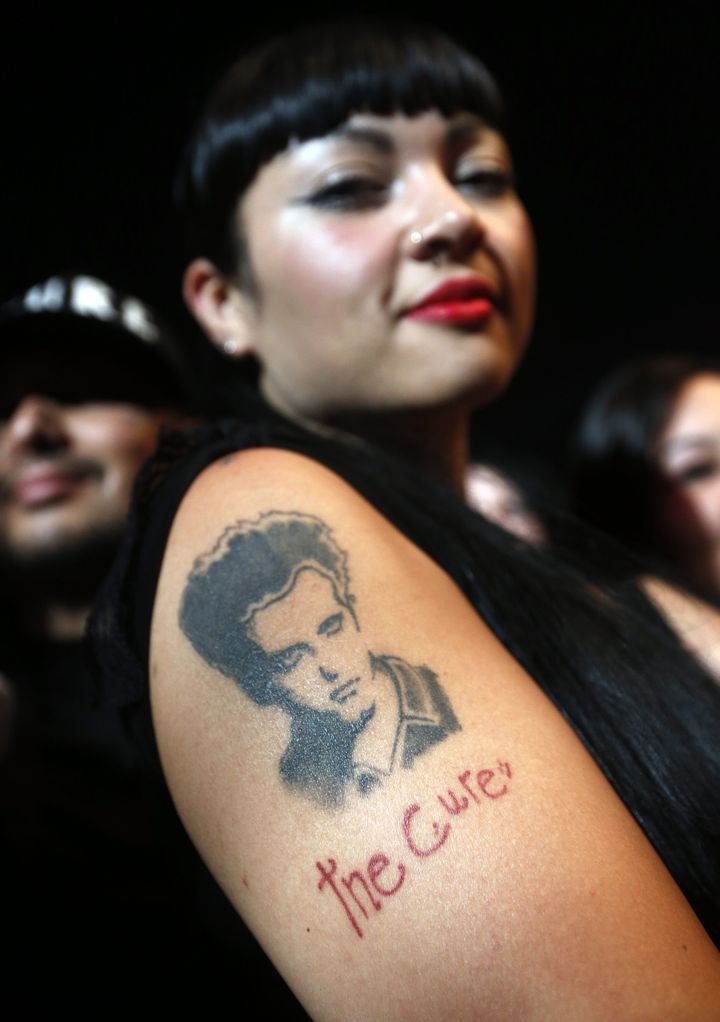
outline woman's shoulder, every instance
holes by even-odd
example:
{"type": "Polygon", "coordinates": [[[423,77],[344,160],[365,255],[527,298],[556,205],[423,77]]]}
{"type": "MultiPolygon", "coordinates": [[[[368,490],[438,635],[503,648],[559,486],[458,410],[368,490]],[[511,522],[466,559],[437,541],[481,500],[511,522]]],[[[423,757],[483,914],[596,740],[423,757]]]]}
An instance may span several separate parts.
{"type": "Polygon", "coordinates": [[[326,498],[334,491],[344,491],[348,496],[349,488],[337,473],[322,463],[316,456],[302,449],[289,449],[269,436],[261,444],[257,438],[251,438],[247,444],[233,449],[213,460],[197,477],[188,496],[192,500],[220,496],[224,491],[252,499],[252,494],[256,489],[266,494],[276,491],[285,492],[299,486],[304,487],[309,480],[322,487],[323,494],[326,498]]]}
{"type": "Polygon", "coordinates": [[[394,575],[412,584],[427,585],[426,574],[446,578],[444,570],[372,501],[372,494],[364,493],[340,472],[313,453],[271,444],[267,446],[252,446],[226,454],[209,464],[191,483],[175,515],[164,559],[184,576],[198,560],[198,550],[205,558],[232,534],[262,535],[268,544],[285,529],[288,545],[299,542],[309,563],[315,556],[329,557],[324,545],[335,548],[337,561],[349,562],[348,545],[354,547],[353,576],[374,590],[394,575]],[[312,532],[312,538],[301,538],[312,532]]]}
{"type": "Polygon", "coordinates": [[[136,482],[124,536],[110,572],[96,595],[88,627],[90,656],[102,702],[123,706],[141,702],[146,696],[151,622],[160,573],[172,538],[182,533],[184,542],[191,545],[227,513],[235,517],[242,513],[249,515],[267,499],[287,504],[313,490],[332,503],[346,501],[369,511],[374,493],[383,504],[384,474],[377,470],[376,459],[365,452],[313,434],[271,414],[220,419],[183,429],[164,430],[154,455],[145,463],[136,482]],[[345,476],[358,478],[358,489],[343,481],[345,476]],[[372,496],[364,502],[358,492],[363,489],[372,496]]]}
{"type": "Polygon", "coordinates": [[[261,447],[258,443],[226,453],[215,459],[197,475],[188,489],[179,510],[179,517],[194,527],[208,521],[209,517],[221,519],[228,514],[234,514],[241,510],[248,514],[265,513],[273,505],[296,501],[313,504],[314,510],[353,516],[347,522],[361,519],[365,528],[372,523],[379,535],[386,535],[390,527],[385,517],[368,497],[363,495],[337,468],[327,463],[311,448],[282,446],[270,436],[261,447]]]}
{"type": "Polygon", "coordinates": [[[193,475],[175,514],[168,542],[185,550],[197,542],[210,542],[214,528],[226,527],[230,521],[282,513],[291,514],[297,509],[327,521],[341,521],[345,530],[363,544],[363,558],[370,566],[390,556],[402,559],[409,569],[411,562],[435,563],[437,569],[456,578],[462,568],[456,551],[444,542],[440,525],[444,510],[472,514],[448,487],[379,450],[365,444],[311,434],[291,425],[241,433],[242,446],[215,447],[216,457],[206,460],[203,469],[193,475]]]}
{"type": "Polygon", "coordinates": [[[212,871],[308,1009],[316,1017],[520,1017],[531,1005],[555,1018],[626,1016],[710,1017],[711,991],[717,991],[717,958],[695,917],[645,837],[558,710],[492,633],[455,581],[334,469],[305,452],[267,446],[234,452],[203,469],[189,489],[174,522],[160,581],[153,620],[151,686],[154,720],[165,774],[182,820],[212,871]],[[467,960],[483,964],[466,983],[467,960]]]}
{"type": "Polygon", "coordinates": [[[716,680],[720,681],[720,608],[678,585],[654,575],[646,575],[640,581],[641,586],[668,623],[677,633],[686,647],[716,680]]]}

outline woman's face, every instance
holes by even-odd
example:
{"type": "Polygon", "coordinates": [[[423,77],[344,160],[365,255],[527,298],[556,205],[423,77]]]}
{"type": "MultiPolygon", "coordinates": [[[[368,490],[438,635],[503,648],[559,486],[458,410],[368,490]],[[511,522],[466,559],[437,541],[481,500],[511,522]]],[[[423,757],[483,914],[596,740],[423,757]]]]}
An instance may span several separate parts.
{"type": "Polygon", "coordinates": [[[680,390],[670,418],[660,439],[657,458],[663,481],[656,525],[661,542],[673,555],[675,559],[703,589],[720,596],[720,374],[708,373],[691,377],[680,390]]]}
{"type": "Polygon", "coordinates": [[[447,118],[431,111],[416,117],[355,115],[332,135],[292,145],[262,168],[241,201],[237,223],[244,239],[253,287],[239,296],[241,340],[257,354],[262,367],[261,386],[273,405],[295,416],[323,420],[338,415],[398,411],[460,403],[470,406],[493,397],[507,383],[526,345],[532,321],[534,298],[534,241],[528,219],[513,186],[510,157],[503,138],[470,114],[447,118]]]}

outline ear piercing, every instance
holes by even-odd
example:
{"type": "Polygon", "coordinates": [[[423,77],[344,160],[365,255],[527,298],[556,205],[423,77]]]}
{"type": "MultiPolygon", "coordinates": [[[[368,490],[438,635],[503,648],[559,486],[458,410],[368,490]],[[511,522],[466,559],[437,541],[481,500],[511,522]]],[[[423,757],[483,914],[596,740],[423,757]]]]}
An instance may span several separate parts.
{"type": "Polygon", "coordinates": [[[223,342],[222,347],[224,352],[229,355],[235,354],[239,349],[240,345],[238,340],[233,337],[228,337],[223,342]]]}

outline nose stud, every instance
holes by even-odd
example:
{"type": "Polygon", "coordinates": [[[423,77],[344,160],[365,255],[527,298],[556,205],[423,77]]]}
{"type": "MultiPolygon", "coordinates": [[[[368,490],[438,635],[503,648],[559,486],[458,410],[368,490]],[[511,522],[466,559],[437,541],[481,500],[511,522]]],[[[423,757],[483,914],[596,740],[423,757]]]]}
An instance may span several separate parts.
{"type": "Polygon", "coordinates": [[[429,240],[442,234],[443,230],[455,225],[460,220],[459,215],[456,211],[450,210],[444,213],[437,218],[423,230],[413,229],[409,236],[410,243],[415,246],[423,244],[427,239],[429,240]]]}

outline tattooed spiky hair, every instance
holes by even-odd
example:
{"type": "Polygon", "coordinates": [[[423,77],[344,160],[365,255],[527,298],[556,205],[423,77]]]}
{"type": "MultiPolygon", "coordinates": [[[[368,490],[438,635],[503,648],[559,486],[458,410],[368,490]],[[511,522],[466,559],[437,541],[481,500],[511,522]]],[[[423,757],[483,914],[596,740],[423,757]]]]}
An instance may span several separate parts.
{"type": "Polygon", "coordinates": [[[327,525],[315,516],[296,512],[270,511],[253,520],[240,520],[227,527],[211,550],[197,558],[189,575],[180,610],[180,625],[196,650],[209,664],[240,683],[255,701],[264,704],[277,700],[278,694],[262,664],[263,653],[249,635],[248,625],[259,610],[287,595],[303,570],[314,570],[329,580],[338,603],[355,618],[346,556],[327,525]]]}

